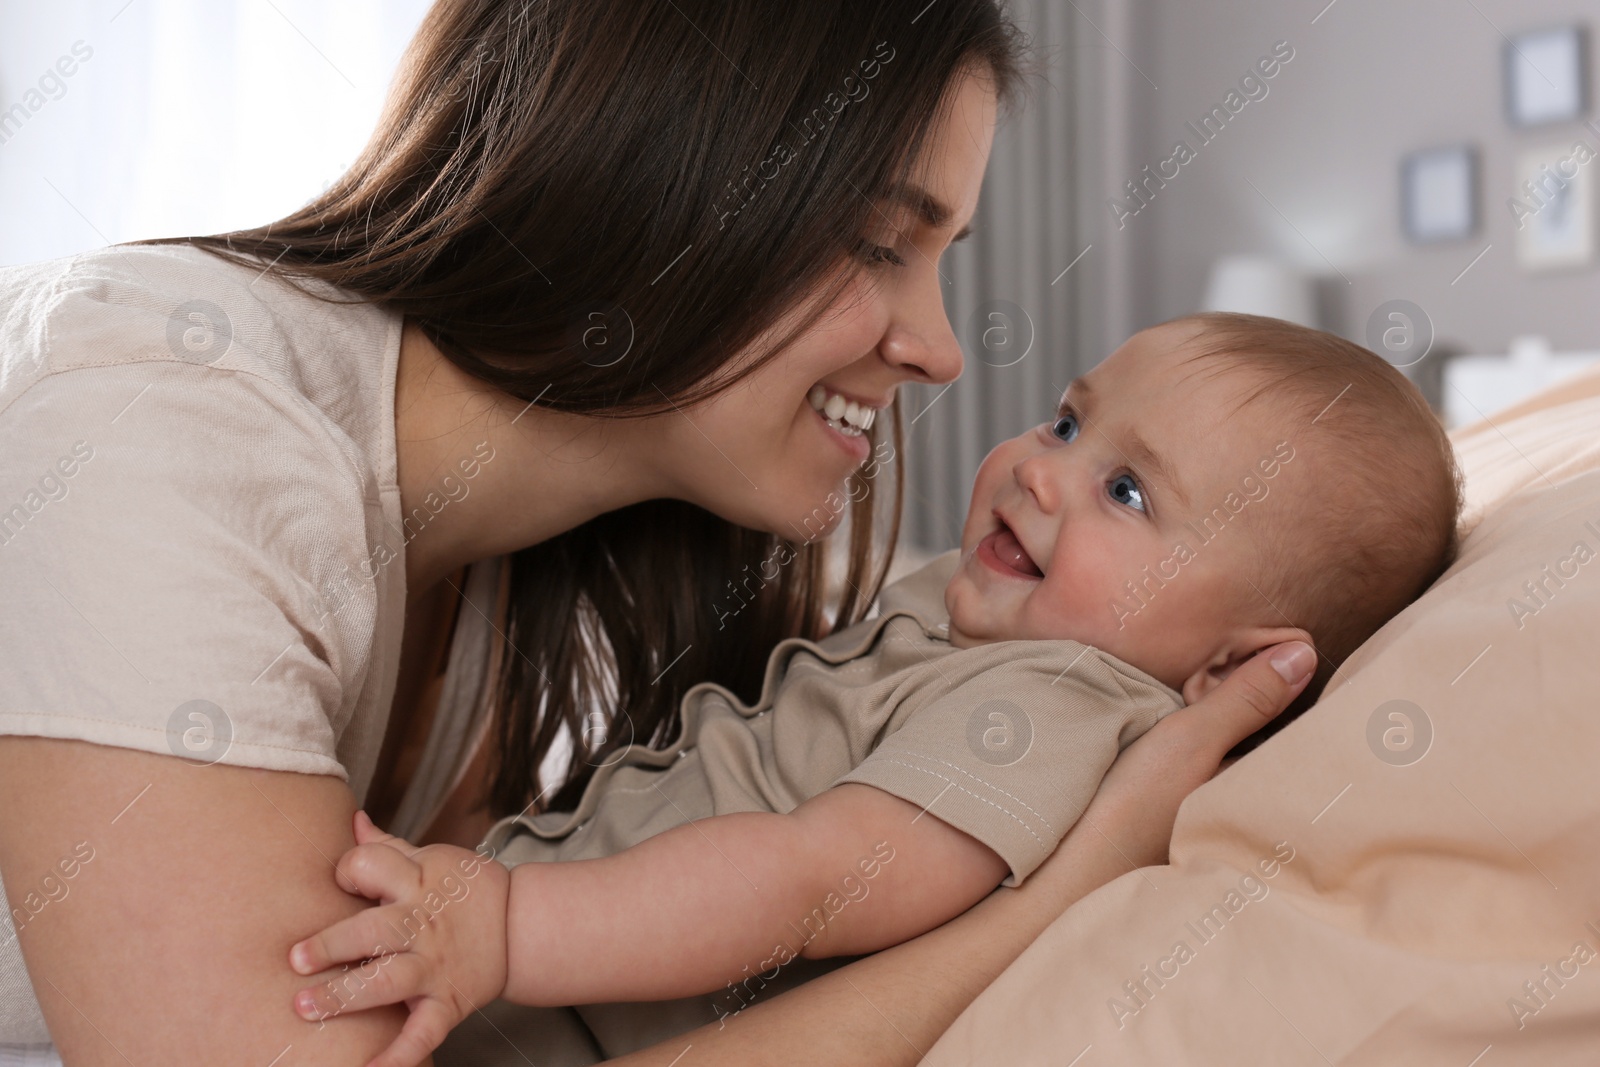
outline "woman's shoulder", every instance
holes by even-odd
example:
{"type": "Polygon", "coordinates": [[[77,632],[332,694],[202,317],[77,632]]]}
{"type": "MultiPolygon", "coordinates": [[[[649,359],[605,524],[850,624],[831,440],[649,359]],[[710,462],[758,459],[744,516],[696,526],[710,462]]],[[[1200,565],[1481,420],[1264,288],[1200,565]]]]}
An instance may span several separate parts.
{"type": "Polygon", "coordinates": [[[323,283],[291,284],[259,266],[231,262],[200,248],[181,244],[112,246],[50,261],[0,270],[0,440],[29,435],[45,424],[63,444],[201,455],[232,469],[242,496],[264,477],[275,486],[283,480],[285,459],[300,457],[295,478],[363,506],[398,497],[393,411],[402,321],[394,311],[359,301],[323,283]]]}
{"type": "Polygon", "coordinates": [[[194,245],[116,245],[49,261],[0,269],[0,416],[40,384],[56,377],[185,386],[142,399],[183,404],[205,396],[225,404],[236,395],[309,420],[345,442],[354,461],[377,467],[392,461],[392,392],[400,339],[401,317],[392,310],[360,301],[321,282],[289,283],[267,270],[268,264],[235,263],[194,245]],[[224,379],[242,379],[237,390],[223,386],[224,379]]]}

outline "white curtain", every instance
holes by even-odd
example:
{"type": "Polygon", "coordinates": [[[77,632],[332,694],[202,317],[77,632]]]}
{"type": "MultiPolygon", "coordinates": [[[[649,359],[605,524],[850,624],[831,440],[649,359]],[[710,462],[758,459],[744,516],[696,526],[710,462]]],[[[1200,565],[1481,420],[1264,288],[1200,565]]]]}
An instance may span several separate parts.
{"type": "Polygon", "coordinates": [[[353,160],[373,128],[401,52],[429,6],[425,0],[53,0],[0,0],[0,265],[44,260],[125,240],[230,229],[278,218],[316,195],[353,160]]]}

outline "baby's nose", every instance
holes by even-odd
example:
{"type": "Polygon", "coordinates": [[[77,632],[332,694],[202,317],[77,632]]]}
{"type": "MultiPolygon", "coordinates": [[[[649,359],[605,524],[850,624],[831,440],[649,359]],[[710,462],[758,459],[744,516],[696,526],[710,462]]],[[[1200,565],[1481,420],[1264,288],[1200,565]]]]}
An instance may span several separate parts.
{"type": "Polygon", "coordinates": [[[1020,487],[1033,498],[1036,506],[1047,514],[1056,512],[1060,502],[1059,474],[1054,470],[1048,453],[1040,453],[1024,458],[1015,465],[1013,471],[1014,477],[1020,487]]]}

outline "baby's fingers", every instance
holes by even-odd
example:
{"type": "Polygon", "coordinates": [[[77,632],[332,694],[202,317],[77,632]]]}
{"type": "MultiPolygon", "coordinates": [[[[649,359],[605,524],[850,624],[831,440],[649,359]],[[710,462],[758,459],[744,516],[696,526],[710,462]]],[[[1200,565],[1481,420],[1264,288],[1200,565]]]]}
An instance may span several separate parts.
{"type": "Polygon", "coordinates": [[[312,975],[340,964],[356,963],[370,958],[406,951],[413,938],[396,936],[409,928],[404,925],[411,917],[405,908],[391,905],[366,909],[292,946],[290,952],[291,967],[299,974],[312,975]]]}
{"type": "Polygon", "coordinates": [[[303,1018],[314,1021],[341,1014],[403,1002],[409,998],[422,996],[426,969],[414,954],[402,953],[379,957],[345,971],[315,986],[303,989],[296,994],[294,1004],[296,1012],[303,1018]]]}
{"type": "Polygon", "coordinates": [[[388,903],[420,890],[423,874],[421,866],[389,845],[370,843],[356,846],[345,853],[336,865],[336,881],[345,891],[388,903]]]}
{"type": "Polygon", "coordinates": [[[353,817],[353,829],[355,838],[358,844],[376,843],[389,845],[409,857],[414,856],[420,850],[405,839],[386,833],[375,825],[364,810],[357,810],[353,817]]]}
{"type": "Polygon", "coordinates": [[[452,1010],[439,1001],[429,997],[422,1000],[414,1006],[402,1031],[385,1051],[369,1063],[366,1067],[415,1067],[440,1045],[451,1029],[461,1021],[452,1010]]]}

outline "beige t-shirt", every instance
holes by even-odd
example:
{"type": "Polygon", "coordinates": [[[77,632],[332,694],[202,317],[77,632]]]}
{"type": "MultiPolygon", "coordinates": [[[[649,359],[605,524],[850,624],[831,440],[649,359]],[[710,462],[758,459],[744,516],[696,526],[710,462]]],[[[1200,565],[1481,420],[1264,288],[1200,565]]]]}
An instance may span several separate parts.
{"type": "Polygon", "coordinates": [[[1017,886],[1047,857],[1090,800],[1120,750],[1184,702],[1181,695],[1147,673],[1099,649],[1070,640],[1005,641],[960,650],[950,644],[943,592],[961,557],[952,550],[883,591],[878,615],[816,642],[791,637],[770,654],[761,697],[750,707],[715,682],[696,685],[683,698],[681,737],[664,750],[633,745],[596,770],[574,811],[512,817],[497,823],[486,839],[507,862],[570,860],[610,855],[687,821],[735,812],[785,812],[845,781],[870,784],[917,805],[993,848],[1011,867],[1003,885],[1017,886]]]}
{"type": "MultiPolygon", "coordinates": [[[[397,674],[405,607],[405,541],[396,476],[394,389],[402,325],[398,313],[368,304],[323,303],[268,275],[187,246],[110,247],[59,260],[0,270],[0,733],[74,739],[203,761],[340,777],[362,798],[378,758],[397,674]]],[[[48,1040],[19,952],[13,909],[28,910],[27,898],[9,903],[0,930],[0,1043],[48,1040]]],[[[468,579],[480,600],[489,595],[493,567],[468,579]]]]}
{"type": "MultiPolygon", "coordinates": [[[[631,746],[596,771],[574,812],[504,818],[485,839],[507,865],[607,856],[690,820],[735,812],[792,810],[805,800],[843,782],[867,783],[909,801],[988,845],[1010,865],[1004,885],[1017,886],[1044,860],[1086,807],[1119,751],[1184,702],[1181,695],[1151,675],[1100,650],[1071,640],[1008,641],[959,650],[950,644],[943,592],[960,559],[953,550],[883,591],[878,615],[816,642],[795,638],[780,642],[769,658],[761,698],[750,707],[713,682],[694,686],[683,699],[681,738],[665,750],[631,746]]],[[[585,1006],[575,1009],[603,1055],[616,1056],[741,1011],[749,989],[659,1003],[585,1006]]],[[[495,1025],[544,1064],[593,1062],[590,1058],[546,1045],[544,1034],[569,1042],[570,1015],[505,1008],[495,1025]]],[[[838,963],[797,959],[783,965],[781,989],[838,963]]]]}

